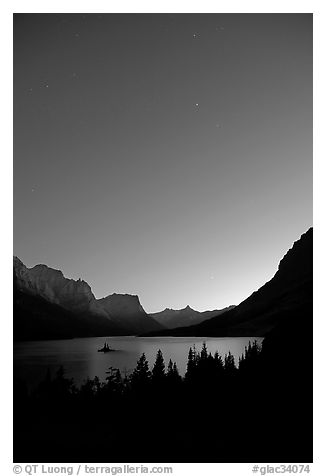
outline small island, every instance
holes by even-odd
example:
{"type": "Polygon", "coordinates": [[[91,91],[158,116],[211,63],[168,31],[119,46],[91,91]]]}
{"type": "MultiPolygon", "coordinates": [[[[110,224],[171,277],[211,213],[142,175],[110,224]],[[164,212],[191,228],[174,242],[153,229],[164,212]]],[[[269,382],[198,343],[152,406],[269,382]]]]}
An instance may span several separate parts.
{"type": "Polygon", "coordinates": [[[104,346],[102,348],[98,349],[98,352],[104,352],[102,353],[111,352],[115,350],[115,349],[110,348],[108,344],[105,342],[104,346]]]}

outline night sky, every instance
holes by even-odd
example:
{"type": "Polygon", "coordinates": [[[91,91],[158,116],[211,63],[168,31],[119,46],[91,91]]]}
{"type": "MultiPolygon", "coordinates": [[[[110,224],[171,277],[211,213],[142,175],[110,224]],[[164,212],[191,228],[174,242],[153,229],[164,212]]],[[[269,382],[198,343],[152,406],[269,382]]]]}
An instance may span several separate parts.
{"type": "Polygon", "coordinates": [[[41,263],[62,270],[66,277],[86,279],[97,298],[116,292],[138,294],[145,311],[154,312],[166,307],[181,308],[187,305],[199,310],[212,309],[237,304],[274,275],[279,261],[293,242],[312,225],[312,14],[15,14],[14,19],[14,253],[29,267],[41,263]]]}

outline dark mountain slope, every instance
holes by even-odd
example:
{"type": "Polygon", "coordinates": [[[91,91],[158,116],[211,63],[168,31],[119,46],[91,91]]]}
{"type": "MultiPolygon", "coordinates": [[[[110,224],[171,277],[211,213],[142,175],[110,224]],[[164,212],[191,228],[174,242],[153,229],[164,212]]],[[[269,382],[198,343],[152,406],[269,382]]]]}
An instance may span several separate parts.
{"type": "Polygon", "coordinates": [[[236,307],[220,316],[214,317],[196,326],[185,327],[161,332],[159,335],[190,336],[263,336],[280,323],[286,320],[295,319],[295,315],[300,315],[304,312],[307,320],[311,318],[313,290],[312,285],[313,231],[311,227],[293,246],[286,254],[279,264],[278,270],[273,278],[236,307]]]}
{"type": "Polygon", "coordinates": [[[66,278],[61,271],[50,268],[45,265],[37,265],[32,268],[28,268],[15,256],[13,273],[14,283],[14,338],[22,340],[87,336],[118,335],[132,335],[144,332],[160,330],[164,327],[159,324],[145,312],[140,304],[138,296],[114,294],[105,298],[97,300],[93,294],[89,285],[83,280],[75,280],[66,278]]]}
{"type": "Polygon", "coordinates": [[[113,324],[104,317],[98,316],[95,318],[86,314],[76,314],[54,303],[48,301],[42,297],[28,294],[18,289],[14,281],[13,300],[13,332],[14,340],[60,339],[65,338],[110,335],[119,335],[124,332],[117,325],[113,324]]]}
{"type": "Polygon", "coordinates": [[[123,328],[127,334],[136,334],[150,330],[157,331],[164,329],[164,326],[157,322],[156,320],[146,313],[140,303],[139,297],[135,295],[115,293],[104,298],[97,300],[97,305],[107,313],[118,325],[123,326],[123,328]]]}

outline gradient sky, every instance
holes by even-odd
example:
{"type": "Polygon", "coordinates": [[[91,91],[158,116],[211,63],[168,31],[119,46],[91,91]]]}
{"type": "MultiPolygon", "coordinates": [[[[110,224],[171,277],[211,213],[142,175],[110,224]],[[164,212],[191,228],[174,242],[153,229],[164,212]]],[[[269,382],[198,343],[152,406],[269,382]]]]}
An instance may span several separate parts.
{"type": "Polygon", "coordinates": [[[155,312],[167,307],[180,308],[188,305],[199,310],[212,309],[237,304],[272,277],[280,260],[292,243],[312,225],[312,14],[41,14],[14,15],[14,253],[29,267],[41,263],[62,270],[66,277],[86,279],[97,298],[116,292],[138,294],[146,312],[155,312]]]}

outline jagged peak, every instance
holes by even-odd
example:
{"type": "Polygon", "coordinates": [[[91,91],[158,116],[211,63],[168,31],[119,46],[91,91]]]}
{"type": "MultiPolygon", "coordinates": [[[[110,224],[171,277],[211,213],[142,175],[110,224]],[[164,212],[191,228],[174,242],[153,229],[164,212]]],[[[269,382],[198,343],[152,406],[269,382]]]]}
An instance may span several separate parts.
{"type": "Polygon", "coordinates": [[[139,296],[135,294],[121,293],[113,293],[109,295],[108,295],[101,299],[110,300],[117,300],[122,299],[127,300],[131,300],[135,301],[140,302],[139,297],[139,296]]]}
{"type": "MultiPolygon", "coordinates": [[[[179,313],[184,311],[188,311],[199,312],[197,311],[196,311],[188,305],[186,307],[179,309],[170,308],[166,307],[163,311],[158,311],[162,313],[167,312],[179,313]]],[[[155,314],[154,312],[153,314],[155,314]]]]}
{"type": "Polygon", "coordinates": [[[44,283],[48,281],[48,282],[53,280],[59,283],[60,282],[61,289],[67,289],[71,286],[78,289],[83,293],[87,292],[95,299],[90,286],[87,282],[80,278],[76,280],[72,278],[65,277],[62,271],[48,266],[44,264],[38,264],[30,268],[26,267],[22,261],[18,257],[14,256],[14,266],[15,274],[20,276],[23,280],[22,276],[23,274],[30,277],[28,279],[33,279],[31,280],[40,279],[44,281],[44,283]]]}
{"type": "Polygon", "coordinates": [[[23,266],[29,271],[37,271],[42,270],[52,272],[58,274],[60,274],[63,278],[67,280],[72,281],[83,284],[87,284],[89,286],[87,282],[84,280],[80,278],[76,279],[66,277],[61,270],[54,268],[48,266],[48,265],[40,263],[33,266],[33,267],[29,268],[23,263],[21,259],[14,255],[13,258],[14,266],[18,264],[18,265],[23,266]]]}
{"type": "Polygon", "coordinates": [[[61,276],[66,279],[70,279],[71,278],[66,278],[61,270],[56,269],[48,266],[44,264],[38,264],[31,268],[27,268],[31,271],[44,271],[60,275],[61,276]]]}

